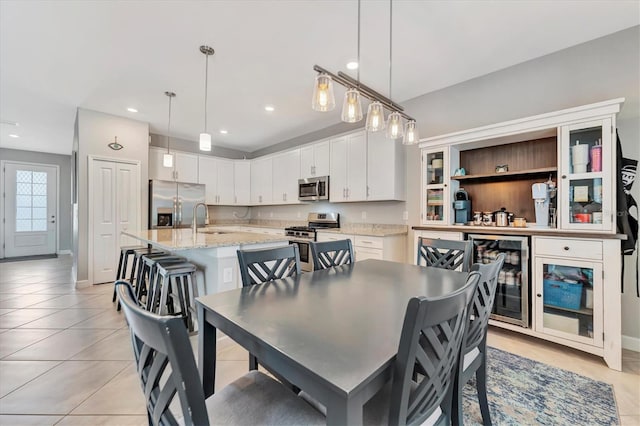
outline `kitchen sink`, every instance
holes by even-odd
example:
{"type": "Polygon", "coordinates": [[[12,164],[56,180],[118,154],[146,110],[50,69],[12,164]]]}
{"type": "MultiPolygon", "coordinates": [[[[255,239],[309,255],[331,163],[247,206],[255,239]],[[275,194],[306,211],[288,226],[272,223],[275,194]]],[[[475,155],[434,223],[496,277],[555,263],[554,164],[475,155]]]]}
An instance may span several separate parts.
{"type": "Polygon", "coordinates": [[[217,235],[228,234],[232,232],[225,231],[221,231],[210,229],[212,230],[206,229],[198,229],[197,232],[200,233],[210,234],[217,235]]]}

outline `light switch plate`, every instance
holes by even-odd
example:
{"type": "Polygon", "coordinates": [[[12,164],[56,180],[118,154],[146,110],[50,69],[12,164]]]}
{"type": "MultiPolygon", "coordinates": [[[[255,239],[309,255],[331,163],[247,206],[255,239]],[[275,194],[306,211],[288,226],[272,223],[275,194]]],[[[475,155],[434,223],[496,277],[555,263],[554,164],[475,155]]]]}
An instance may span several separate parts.
{"type": "Polygon", "coordinates": [[[226,283],[231,283],[233,280],[233,269],[230,267],[223,269],[223,282],[226,283]]]}

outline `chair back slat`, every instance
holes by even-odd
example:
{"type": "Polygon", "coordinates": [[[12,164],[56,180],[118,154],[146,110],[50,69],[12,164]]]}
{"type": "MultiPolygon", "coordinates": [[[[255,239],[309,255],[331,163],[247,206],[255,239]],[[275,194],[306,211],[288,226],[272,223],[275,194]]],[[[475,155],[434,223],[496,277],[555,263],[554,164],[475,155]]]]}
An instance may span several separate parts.
{"type": "Polygon", "coordinates": [[[116,281],[116,290],[129,326],[136,360],[136,367],[145,397],[149,423],[153,425],[177,425],[177,413],[171,412],[171,404],[177,394],[180,403],[182,423],[186,425],[208,425],[209,423],[203,390],[187,332],[182,319],[178,317],[160,316],[147,311],[138,306],[131,285],[125,280],[116,281]]]}
{"type": "Polygon", "coordinates": [[[309,244],[314,266],[314,270],[326,269],[340,265],[354,263],[355,261],[354,253],[351,240],[349,238],[344,240],[321,242],[312,242],[309,244]]]}
{"type": "Polygon", "coordinates": [[[416,264],[432,267],[454,270],[461,268],[462,271],[466,272],[470,270],[472,259],[472,243],[470,240],[464,241],[459,241],[438,239],[434,239],[419,237],[416,264]]]}
{"type": "Polygon", "coordinates": [[[488,328],[488,323],[496,295],[498,277],[499,273],[503,266],[506,257],[504,253],[500,253],[495,261],[488,264],[473,264],[471,269],[480,273],[481,277],[472,301],[470,309],[469,321],[467,325],[465,340],[463,346],[463,354],[481,345],[486,336],[488,328]]]}
{"type": "Polygon", "coordinates": [[[275,280],[278,279],[297,275],[301,273],[299,250],[297,244],[292,244],[282,247],[265,249],[243,250],[238,250],[237,253],[240,269],[243,287],[275,280]]]}
{"type": "Polygon", "coordinates": [[[394,366],[390,406],[389,424],[394,425],[423,423],[439,406],[447,417],[451,419],[451,403],[455,374],[467,320],[468,307],[480,278],[479,272],[471,272],[464,287],[457,291],[438,298],[414,297],[408,303],[401,334],[399,348],[394,366]],[[423,369],[424,378],[418,383],[413,382],[412,377],[416,363],[423,369]]]}

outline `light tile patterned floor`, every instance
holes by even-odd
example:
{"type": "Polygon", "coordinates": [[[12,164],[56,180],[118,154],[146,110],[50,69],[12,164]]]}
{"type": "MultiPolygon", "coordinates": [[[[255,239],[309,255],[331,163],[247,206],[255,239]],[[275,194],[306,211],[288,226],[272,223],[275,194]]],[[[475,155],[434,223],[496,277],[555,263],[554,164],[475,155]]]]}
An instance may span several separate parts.
{"type": "MultiPolygon", "coordinates": [[[[117,312],[111,301],[113,286],[105,285],[75,290],[71,278],[71,257],[63,256],[57,259],[0,263],[0,425],[147,425],[143,399],[135,373],[129,337],[123,315],[117,312]]],[[[609,370],[601,359],[562,347],[501,330],[491,330],[489,340],[490,345],[613,384],[623,425],[640,425],[640,354],[628,351],[624,353],[622,373],[609,370]]],[[[248,371],[248,354],[236,345],[220,350],[216,388],[223,386],[248,371]]]]}

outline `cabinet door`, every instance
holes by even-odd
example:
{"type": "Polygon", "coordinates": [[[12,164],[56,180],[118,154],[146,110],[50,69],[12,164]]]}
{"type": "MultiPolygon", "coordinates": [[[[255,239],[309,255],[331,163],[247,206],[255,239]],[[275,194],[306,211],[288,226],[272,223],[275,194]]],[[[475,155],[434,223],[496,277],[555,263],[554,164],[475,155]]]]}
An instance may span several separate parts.
{"type": "Polygon", "coordinates": [[[205,204],[216,204],[217,200],[218,174],[217,175],[218,161],[216,158],[205,156],[199,156],[198,163],[198,184],[205,184],[205,204]]]}
{"type": "Polygon", "coordinates": [[[234,165],[233,161],[229,160],[218,159],[217,176],[218,185],[217,186],[217,204],[226,205],[230,205],[234,204],[234,196],[235,192],[234,187],[234,165]]]}
{"type": "Polygon", "coordinates": [[[283,159],[286,163],[284,168],[285,172],[284,181],[280,184],[284,194],[284,204],[299,204],[298,195],[298,180],[300,177],[300,157],[301,155],[300,150],[297,149],[283,154],[283,159]]]}
{"type": "Polygon", "coordinates": [[[234,161],[234,185],[235,191],[234,204],[239,205],[246,205],[251,204],[251,162],[247,160],[234,161]]]}
{"type": "Polygon", "coordinates": [[[166,150],[161,149],[149,148],[149,167],[148,173],[149,179],[158,180],[166,180],[171,181],[175,180],[173,172],[174,172],[174,168],[168,168],[163,166],[163,156],[166,152],[166,150]]]}
{"type": "Polygon", "coordinates": [[[432,150],[423,150],[422,155],[422,186],[423,190],[422,197],[422,224],[448,224],[450,207],[449,192],[448,156],[446,148],[432,150]]]}
{"type": "Polygon", "coordinates": [[[310,145],[300,149],[300,170],[301,178],[305,178],[315,176],[314,171],[314,146],[310,145]]]}
{"type": "MultiPolygon", "coordinates": [[[[380,200],[388,200],[395,199],[395,192],[396,175],[395,162],[397,141],[386,139],[384,132],[367,133],[367,200],[373,201],[380,200]]],[[[406,172],[402,169],[401,173],[406,172]]]]}
{"type": "Polygon", "coordinates": [[[268,158],[262,158],[252,161],[251,170],[251,198],[252,204],[260,205],[261,204],[272,204],[272,157],[268,158]]]}
{"type": "Polygon", "coordinates": [[[287,167],[291,165],[287,163],[287,158],[286,154],[280,154],[273,157],[272,186],[272,199],[274,204],[285,204],[286,183],[289,173],[288,175],[287,167]]]}
{"type": "Polygon", "coordinates": [[[176,181],[184,183],[198,183],[198,157],[197,155],[175,152],[174,156],[176,175],[176,181]]]}
{"type": "Polygon", "coordinates": [[[367,173],[367,148],[366,133],[363,131],[348,136],[347,171],[347,201],[366,201],[367,173]]]}
{"type": "Polygon", "coordinates": [[[331,158],[330,163],[330,180],[329,184],[330,188],[330,202],[339,202],[346,201],[347,197],[347,189],[348,185],[347,180],[347,167],[348,145],[347,136],[332,139],[330,143],[331,144],[330,153],[331,158]]]}
{"type": "Polygon", "coordinates": [[[603,333],[602,264],[598,262],[551,258],[536,256],[535,261],[535,327],[536,331],[603,348],[603,333]]]}
{"type": "Polygon", "coordinates": [[[314,149],[314,165],[313,176],[326,176],[330,174],[330,141],[324,141],[313,145],[314,149]]]}
{"type": "Polygon", "coordinates": [[[613,231],[615,226],[613,208],[613,202],[615,183],[611,181],[615,166],[612,144],[612,119],[605,119],[596,121],[572,125],[562,126],[560,131],[561,151],[561,195],[558,200],[562,226],[565,229],[602,230],[613,231]]]}

